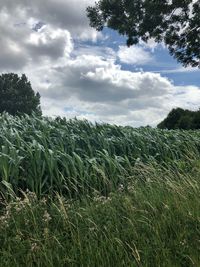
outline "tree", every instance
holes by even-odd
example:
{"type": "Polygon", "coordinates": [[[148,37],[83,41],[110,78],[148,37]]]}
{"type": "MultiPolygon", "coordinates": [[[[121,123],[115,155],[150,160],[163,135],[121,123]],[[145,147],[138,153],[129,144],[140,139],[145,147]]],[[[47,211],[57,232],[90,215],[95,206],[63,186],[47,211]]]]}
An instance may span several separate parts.
{"type": "Polygon", "coordinates": [[[193,122],[193,128],[196,129],[200,129],[200,111],[199,109],[196,113],[195,111],[193,122]]]}
{"type": "Polygon", "coordinates": [[[158,128],[165,129],[165,128],[168,129],[174,129],[178,128],[178,123],[180,119],[183,115],[184,114],[184,110],[180,108],[176,108],[178,109],[172,109],[168,115],[166,119],[164,119],[159,125],[158,123],[158,128]]]}
{"type": "Polygon", "coordinates": [[[34,92],[29,81],[28,81],[26,76],[24,73],[20,78],[17,74],[11,73],[7,73],[9,74],[4,74],[0,75],[0,113],[4,112],[4,111],[9,113],[10,114],[14,115],[23,114],[29,114],[29,115],[33,112],[37,113],[37,114],[41,115],[40,100],[40,94],[34,92]]]}
{"type": "Polygon", "coordinates": [[[186,130],[193,129],[200,129],[200,110],[196,111],[185,110],[180,108],[175,108],[177,109],[172,109],[168,115],[157,127],[163,129],[182,129],[186,130]]]}
{"type": "Polygon", "coordinates": [[[127,45],[130,46],[134,44],[138,44],[140,40],[146,42],[151,38],[158,42],[164,42],[168,49],[170,54],[185,66],[200,67],[200,0],[120,0],[100,0],[93,6],[89,6],[87,9],[87,15],[90,20],[90,25],[100,31],[102,31],[105,26],[118,31],[122,35],[127,36],[127,45]]]}
{"type": "Polygon", "coordinates": [[[181,129],[185,130],[194,129],[193,124],[193,112],[190,113],[182,115],[178,122],[176,127],[177,129],[181,129]]]}

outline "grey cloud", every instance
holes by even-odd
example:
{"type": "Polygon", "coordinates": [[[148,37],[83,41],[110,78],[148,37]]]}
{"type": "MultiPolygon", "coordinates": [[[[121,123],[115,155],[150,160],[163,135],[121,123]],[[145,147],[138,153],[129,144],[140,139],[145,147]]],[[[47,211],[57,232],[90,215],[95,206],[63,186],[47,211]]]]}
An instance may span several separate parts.
{"type": "MultiPolygon", "coordinates": [[[[57,60],[62,57],[67,56],[71,51],[73,46],[70,33],[67,31],[52,27],[48,26],[40,32],[36,32],[31,29],[28,25],[28,23],[16,23],[17,21],[16,17],[13,17],[10,12],[9,14],[7,9],[0,9],[0,45],[1,49],[0,60],[0,68],[2,71],[17,70],[21,70],[27,65],[31,62],[39,64],[43,63],[43,58],[45,57],[49,60],[57,60]]],[[[18,11],[18,21],[23,20],[25,15],[23,11],[18,11]]]]}
{"type": "MultiPolygon", "coordinates": [[[[122,107],[121,112],[124,112],[128,110],[143,110],[145,107],[160,108],[164,99],[170,95],[173,86],[167,79],[162,77],[158,74],[148,73],[141,73],[139,72],[135,73],[128,71],[124,71],[112,61],[105,61],[99,57],[82,57],[82,65],[80,65],[79,59],[70,59],[67,65],[58,68],[54,68],[54,76],[57,77],[52,86],[43,92],[43,97],[50,97],[58,100],[67,99],[72,96],[84,102],[89,103],[104,104],[112,108],[116,105],[122,107]],[[83,59],[87,60],[84,63],[83,59]]],[[[102,115],[105,109],[100,112],[102,115]]]]}
{"type": "MultiPolygon", "coordinates": [[[[14,20],[15,18],[11,16],[2,8],[1,10],[0,8],[0,46],[1,50],[0,57],[0,69],[3,71],[21,69],[26,65],[27,61],[27,57],[26,52],[21,43],[21,42],[26,34],[27,34],[27,30],[22,30],[21,28],[17,28],[14,24],[14,20]]],[[[18,15],[22,16],[22,13],[18,15]]]]}
{"type": "MultiPolygon", "coordinates": [[[[66,43],[67,36],[64,35],[64,31],[63,33],[62,31],[61,36],[57,36],[56,38],[51,38],[47,32],[46,40],[39,39],[38,42],[39,43],[29,43],[27,42],[24,44],[26,49],[29,53],[29,56],[33,58],[35,60],[36,58],[45,57],[45,56],[52,60],[57,60],[60,58],[65,56],[65,49],[68,44],[69,46],[69,39],[66,43]]],[[[34,33],[36,36],[40,37],[41,33],[34,33]]],[[[44,32],[45,34],[45,30],[44,28],[44,32]]]]}
{"type": "Polygon", "coordinates": [[[98,103],[107,102],[120,102],[124,100],[125,99],[134,97],[134,92],[130,89],[125,87],[123,88],[115,86],[112,84],[106,81],[95,81],[85,78],[80,79],[79,91],[78,89],[77,93],[79,99],[90,102],[100,102],[98,103]]]}
{"type": "Polygon", "coordinates": [[[33,0],[28,1],[24,0],[0,0],[0,46],[2,52],[0,56],[0,70],[14,70],[18,69],[21,70],[31,62],[36,64],[40,64],[44,57],[48,58],[50,60],[57,60],[62,57],[66,56],[66,47],[70,47],[69,38],[63,33],[66,31],[73,33],[74,36],[78,36],[84,33],[85,35],[92,36],[90,34],[93,30],[89,27],[85,12],[86,7],[90,1],[85,1],[75,0],[71,1],[61,0],[49,0],[45,1],[33,0]],[[61,32],[60,36],[52,38],[46,34],[46,43],[41,38],[37,44],[26,41],[34,33],[40,35],[44,34],[45,29],[41,32],[34,31],[33,28],[39,21],[45,22],[48,28],[52,30],[61,32]],[[12,43],[19,49],[14,51],[10,48],[12,43]]]}
{"type": "Polygon", "coordinates": [[[27,17],[32,17],[43,21],[48,24],[53,25],[60,28],[69,30],[74,36],[77,36],[83,34],[83,32],[87,32],[90,34],[95,31],[89,27],[89,21],[86,16],[86,7],[96,2],[92,0],[75,0],[71,1],[67,0],[47,0],[43,1],[39,0],[32,0],[28,1],[24,0],[2,0],[0,1],[2,8],[5,7],[10,14],[15,15],[19,9],[23,10],[27,17]]]}
{"type": "Polygon", "coordinates": [[[26,56],[23,52],[23,51],[18,52],[13,50],[14,49],[9,48],[9,41],[8,43],[5,39],[4,41],[0,40],[0,50],[1,48],[0,55],[0,71],[6,72],[11,71],[18,71],[18,70],[23,68],[26,64],[27,63],[26,56]]]}
{"type": "Polygon", "coordinates": [[[41,43],[38,45],[36,45],[30,44],[26,46],[26,50],[27,48],[29,52],[29,55],[36,60],[36,56],[39,60],[40,58],[41,57],[48,57],[52,59],[52,60],[56,60],[59,58],[64,56],[64,50],[65,46],[63,42],[63,45],[61,41],[60,43],[59,40],[57,40],[49,44],[45,44],[41,43]]]}

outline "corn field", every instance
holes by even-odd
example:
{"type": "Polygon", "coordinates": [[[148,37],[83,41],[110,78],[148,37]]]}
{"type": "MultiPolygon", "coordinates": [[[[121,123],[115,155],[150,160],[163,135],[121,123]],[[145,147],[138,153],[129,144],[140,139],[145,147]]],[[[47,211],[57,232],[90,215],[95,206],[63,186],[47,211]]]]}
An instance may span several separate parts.
{"type": "Polygon", "coordinates": [[[160,130],[147,127],[135,128],[104,124],[92,123],[75,119],[69,120],[58,118],[54,119],[34,116],[13,117],[3,113],[0,117],[0,267],[38,266],[45,267],[63,266],[78,267],[200,267],[200,131],[160,130]]]}
{"type": "Polygon", "coordinates": [[[23,118],[15,117],[4,114],[0,116],[0,175],[2,192],[8,189],[15,192],[28,189],[39,196],[56,191],[69,196],[74,196],[87,193],[96,190],[106,195],[120,185],[126,187],[129,180],[135,170],[134,166],[141,162],[143,163],[153,161],[163,164],[167,164],[170,162],[175,164],[182,160],[190,160],[193,158],[199,158],[200,152],[200,132],[166,131],[148,128],[143,128],[135,129],[128,127],[113,126],[105,124],[92,124],[87,121],[69,120],[58,118],[54,120],[52,119],[24,116],[23,118]]]}

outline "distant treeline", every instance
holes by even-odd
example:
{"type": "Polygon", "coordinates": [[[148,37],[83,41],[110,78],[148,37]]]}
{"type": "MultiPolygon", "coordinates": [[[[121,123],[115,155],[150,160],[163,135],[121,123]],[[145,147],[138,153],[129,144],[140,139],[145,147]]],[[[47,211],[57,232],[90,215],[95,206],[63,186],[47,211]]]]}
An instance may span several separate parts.
{"type": "Polygon", "coordinates": [[[175,108],[177,109],[173,109],[168,115],[157,127],[163,129],[183,129],[187,130],[192,129],[200,129],[200,109],[197,111],[193,111],[187,110],[180,108],[175,108]]]}

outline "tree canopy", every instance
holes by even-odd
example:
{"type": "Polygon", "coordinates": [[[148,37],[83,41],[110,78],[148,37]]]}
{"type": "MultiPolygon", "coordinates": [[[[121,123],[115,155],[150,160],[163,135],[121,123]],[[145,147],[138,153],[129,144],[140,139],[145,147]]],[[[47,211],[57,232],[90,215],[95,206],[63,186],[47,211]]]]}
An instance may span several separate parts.
{"type": "Polygon", "coordinates": [[[89,6],[87,9],[87,14],[90,20],[90,25],[100,31],[102,31],[105,26],[117,31],[122,35],[127,36],[127,45],[130,46],[134,44],[138,44],[140,40],[146,42],[150,39],[153,39],[157,42],[164,42],[168,49],[170,54],[185,66],[200,67],[200,0],[130,0],[100,0],[93,6],[89,6]]]}
{"type": "Polygon", "coordinates": [[[193,129],[200,129],[200,110],[196,111],[185,110],[180,108],[176,108],[171,111],[170,112],[166,118],[159,124],[158,123],[158,128],[165,129],[182,129],[186,130],[193,129]]]}
{"type": "Polygon", "coordinates": [[[39,93],[35,93],[32,88],[30,83],[27,78],[25,74],[21,74],[23,75],[21,77],[16,74],[12,73],[7,73],[9,74],[4,74],[0,75],[0,113],[5,112],[7,112],[12,115],[26,114],[30,114],[29,115],[33,112],[38,113],[36,114],[41,114],[40,101],[40,97],[39,93]]]}

